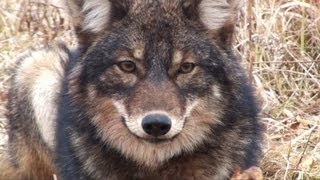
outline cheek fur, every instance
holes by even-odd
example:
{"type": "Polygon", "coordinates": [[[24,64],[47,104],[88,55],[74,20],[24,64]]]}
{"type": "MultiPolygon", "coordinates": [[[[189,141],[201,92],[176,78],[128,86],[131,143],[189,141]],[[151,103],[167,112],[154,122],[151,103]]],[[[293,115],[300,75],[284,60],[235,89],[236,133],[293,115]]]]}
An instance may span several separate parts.
{"type": "Polygon", "coordinates": [[[127,130],[123,125],[121,121],[122,121],[122,119],[121,115],[116,108],[113,103],[112,100],[105,98],[101,98],[100,100],[96,100],[95,104],[96,105],[92,107],[92,114],[90,114],[92,118],[92,123],[96,126],[97,130],[103,141],[107,141],[106,142],[110,140],[108,137],[112,136],[116,137],[121,136],[126,134],[127,130]]]}

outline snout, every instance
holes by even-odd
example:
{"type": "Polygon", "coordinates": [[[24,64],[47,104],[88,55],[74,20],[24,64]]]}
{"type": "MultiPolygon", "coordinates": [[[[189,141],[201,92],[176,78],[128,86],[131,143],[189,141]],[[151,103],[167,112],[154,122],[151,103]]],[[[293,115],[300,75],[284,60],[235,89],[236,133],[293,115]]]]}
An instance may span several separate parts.
{"type": "Polygon", "coordinates": [[[145,132],[150,135],[156,137],[164,135],[169,132],[169,131],[171,128],[171,121],[169,117],[165,115],[159,114],[152,114],[145,116],[142,120],[142,127],[145,132]]]}

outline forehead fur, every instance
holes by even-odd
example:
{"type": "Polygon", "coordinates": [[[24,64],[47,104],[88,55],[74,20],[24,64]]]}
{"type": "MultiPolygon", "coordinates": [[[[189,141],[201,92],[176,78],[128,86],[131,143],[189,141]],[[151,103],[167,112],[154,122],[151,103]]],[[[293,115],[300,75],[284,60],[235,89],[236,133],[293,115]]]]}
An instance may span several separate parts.
{"type": "Polygon", "coordinates": [[[79,22],[83,30],[96,34],[102,32],[109,27],[111,22],[114,17],[120,14],[121,17],[128,16],[131,18],[135,18],[140,16],[146,21],[160,16],[175,17],[172,19],[189,18],[201,22],[207,29],[219,29],[228,21],[232,20],[236,10],[237,10],[241,1],[233,0],[133,0],[88,0],[76,1],[74,0],[67,3],[68,7],[70,13],[76,21],[79,21],[79,16],[83,20],[79,22]]]}

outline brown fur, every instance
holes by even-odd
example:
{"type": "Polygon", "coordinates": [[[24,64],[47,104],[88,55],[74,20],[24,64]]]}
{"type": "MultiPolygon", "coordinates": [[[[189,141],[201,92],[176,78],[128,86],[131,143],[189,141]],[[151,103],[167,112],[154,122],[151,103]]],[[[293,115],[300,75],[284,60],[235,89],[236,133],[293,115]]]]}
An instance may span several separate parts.
{"type": "Polygon", "coordinates": [[[35,142],[25,142],[29,140],[22,137],[16,142],[15,147],[21,147],[16,149],[15,154],[18,158],[17,157],[17,162],[13,163],[9,161],[7,157],[2,157],[0,162],[0,180],[9,180],[13,179],[20,180],[34,180],[53,179],[57,172],[51,156],[51,152],[49,152],[45,149],[44,149],[39,145],[35,142]]]}

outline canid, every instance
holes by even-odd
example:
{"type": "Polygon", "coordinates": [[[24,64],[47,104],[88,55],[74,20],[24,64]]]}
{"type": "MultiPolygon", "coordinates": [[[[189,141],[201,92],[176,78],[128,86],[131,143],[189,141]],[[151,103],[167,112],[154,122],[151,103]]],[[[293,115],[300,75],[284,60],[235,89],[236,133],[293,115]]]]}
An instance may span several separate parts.
{"type": "Polygon", "coordinates": [[[59,179],[216,179],[229,179],[237,168],[244,170],[257,165],[260,151],[261,132],[257,116],[258,110],[250,85],[231,48],[232,35],[236,19],[237,1],[233,0],[108,0],[73,0],[66,3],[75,26],[81,47],[76,51],[71,51],[61,45],[34,52],[18,61],[9,95],[8,113],[9,123],[9,155],[16,177],[23,179],[47,179],[55,177],[59,179]]]}

